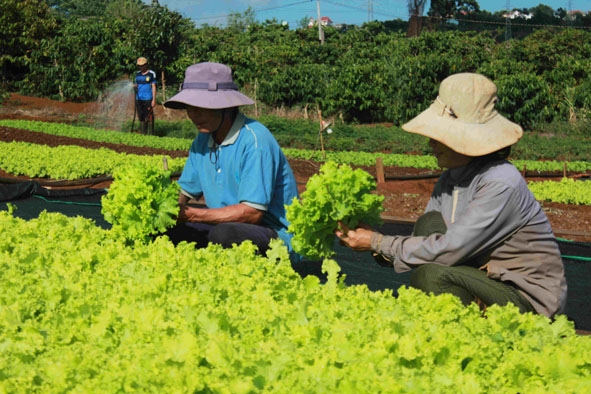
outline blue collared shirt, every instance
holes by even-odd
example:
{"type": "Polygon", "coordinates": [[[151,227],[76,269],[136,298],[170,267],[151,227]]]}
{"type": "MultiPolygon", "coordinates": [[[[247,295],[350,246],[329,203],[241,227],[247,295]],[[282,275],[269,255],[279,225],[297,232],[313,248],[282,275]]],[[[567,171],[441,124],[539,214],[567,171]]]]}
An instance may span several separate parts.
{"type": "Polygon", "coordinates": [[[285,206],[290,204],[298,195],[297,185],[291,168],[278,143],[269,130],[262,124],[239,113],[224,141],[217,147],[209,133],[200,133],[193,142],[184,168],[178,182],[184,194],[197,200],[202,195],[208,208],[218,208],[241,203],[251,206],[264,212],[262,224],[275,230],[292,253],[291,241],[292,235],[287,232],[288,222],[286,218],[285,206]]]}

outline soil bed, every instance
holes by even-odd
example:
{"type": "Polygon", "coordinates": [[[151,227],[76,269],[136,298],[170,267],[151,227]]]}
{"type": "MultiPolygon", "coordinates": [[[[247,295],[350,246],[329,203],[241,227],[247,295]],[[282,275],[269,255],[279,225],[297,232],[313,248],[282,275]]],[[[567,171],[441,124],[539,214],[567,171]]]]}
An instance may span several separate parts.
{"type": "MultiPolygon", "coordinates": [[[[384,209],[384,216],[391,221],[412,222],[420,216],[425,207],[437,178],[437,172],[408,168],[384,167],[386,182],[378,184],[377,192],[385,196],[384,209]]],[[[0,109],[0,119],[25,119],[69,123],[78,119],[80,115],[89,116],[95,111],[96,104],[65,103],[44,99],[21,96],[13,94],[0,109]]],[[[92,149],[103,147],[119,152],[143,155],[167,155],[173,157],[186,157],[187,152],[165,150],[96,142],[87,140],[56,136],[42,133],[4,127],[0,127],[0,141],[23,141],[51,146],[74,145],[92,149]]],[[[591,206],[581,206],[556,203],[543,202],[542,205],[558,237],[581,242],[591,242],[591,206]]],[[[303,160],[289,160],[302,191],[309,176],[317,173],[322,163],[303,160]]],[[[19,180],[27,180],[27,177],[16,177],[0,170],[0,178],[19,180]]],[[[165,118],[171,116],[159,105],[156,109],[156,117],[165,118]]],[[[88,184],[92,187],[106,187],[108,183],[89,180],[88,184]]],[[[376,177],[376,167],[361,167],[376,177]]],[[[546,180],[551,179],[546,177],[537,179],[528,177],[528,180],[546,180]]],[[[557,181],[563,174],[556,174],[557,181]]]]}

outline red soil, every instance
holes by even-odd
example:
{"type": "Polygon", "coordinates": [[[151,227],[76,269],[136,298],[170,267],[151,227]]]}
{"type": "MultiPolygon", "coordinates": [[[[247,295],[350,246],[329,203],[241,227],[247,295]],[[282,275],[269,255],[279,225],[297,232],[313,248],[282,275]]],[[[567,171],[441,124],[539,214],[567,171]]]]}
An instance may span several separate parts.
{"type": "MultiPolygon", "coordinates": [[[[378,183],[377,192],[385,196],[385,215],[393,220],[411,222],[421,215],[436,181],[436,173],[409,168],[385,167],[384,172],[386,182],[378,183]],[[403,179],[408,177],[413,179],[403,179]]],[[[26,119],[70,123],[83,117],[91,122],[97,111],[97,103],[67,103],[13,94],[0,109],[0,119],[26,119]]],[[[575,241],[591,242],[591,206],[582,206],[543,202],[542,204],[557,236],[575,241]]],[[[0,141],[25,141],[53,146],[73,144],[89,148],[107,147],[117,151],[138,154],[164,154],[176,157],[186,156],[186,152],[174,152],[113,144],[99,143],[91,141],[52,136],[46,134],[0,127],[0,141]]],[[[289,160],[302,190],[309,176],[317,172],[321,164],[316,162],[297,160],[289,160]]],[[[177,111],[169,111],[159,105],[154,112],[157,119],[168,119],[184,116],[177,111]]],[[[363,167],[372,175],[377,176],[376,167],[363,167]]],[[[12,176],[0,170],[0,177],[10,177],[12,176]]],[[[128,119],[132,118],[134,112],[130,113],[128,119]]],[[[104,187],[104,183],[93,186],[104,187]]],[[[563,174],[557,174],[557,181],[563,174]]]]}

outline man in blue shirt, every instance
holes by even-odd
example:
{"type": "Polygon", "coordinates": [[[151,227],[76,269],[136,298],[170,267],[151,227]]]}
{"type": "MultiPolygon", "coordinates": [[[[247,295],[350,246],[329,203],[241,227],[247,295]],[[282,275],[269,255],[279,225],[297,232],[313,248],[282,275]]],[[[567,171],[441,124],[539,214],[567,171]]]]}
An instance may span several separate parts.
{"type": "Polygon", "coordinates": [[[134,82],[134,89],[136,93],[136,106],[138,118],[140,125],[140,132],[143,134],[147,134],[148,130],[147,120],[148,116],[153,110],[155,106],[156,94],[156,75],[154,71],[148,69],[148,60],[144,57],[138,58],[136,63],[139,68],[135,75],[134,82]]]}
{"type": "Polygon", "coordinates": [[[285,216],[285,207],[298,197],[298,190],[292,169],[274,137],[264,125],[255,120],[248,118],[239,111],[239,106],[254,104],[252,100],[238,90],[232,79],[231,68],[219,63],[205,62],[188,67],[180,92],[164,103],[166,107],[174,109],[185,109],[188,116],[200,132],[193,142],[183,171],[178,182],[181,186],[179,224],[166,233],[174,243],[184,240],[196,243],[196,247],[205,247],[210,241],[228,248],[247,240],[252,241],[263,255],[266,251],[271,239],[279,238],[285,243],[293,259],[300,259],[291,248],[291,235],[287,233],[288,223],[285,216]],[[204,199],[205,208],[189,204],[190,200],[199,200],[204,199]]]}

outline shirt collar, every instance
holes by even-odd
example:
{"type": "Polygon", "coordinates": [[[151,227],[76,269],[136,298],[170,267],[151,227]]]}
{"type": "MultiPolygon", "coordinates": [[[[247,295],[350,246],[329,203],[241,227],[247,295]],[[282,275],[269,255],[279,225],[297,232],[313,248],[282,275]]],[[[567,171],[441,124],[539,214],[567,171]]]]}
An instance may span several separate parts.
{"type": "Polygon", "coordinates": [[[464,166],[452,169],[447,170],[447,175],[450,183],[454,185],[460,185],[468,183],[472,180],[475,175],[492,166],[497,165],[506,161],[504,160],[484,160],[478,156],[468,164],[464,166]]]}
{"type": "MultiPolygon", "coordinates": [[[[246,119],[245,115],[239,112],[234,121],[228,133],[225,138],[220,145],[221,146],[230,145],[236,142],[240,131],[244,124],[246,119]]],[[[209,148],[213,148],[215,146],[212,134],[210,136],[208,144],[209,148]]]]}

